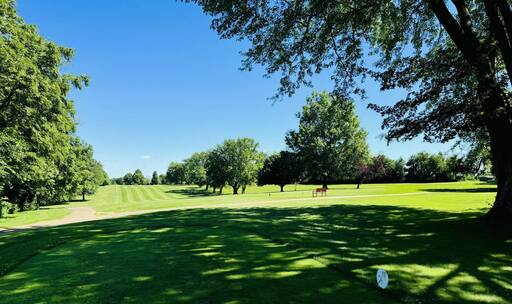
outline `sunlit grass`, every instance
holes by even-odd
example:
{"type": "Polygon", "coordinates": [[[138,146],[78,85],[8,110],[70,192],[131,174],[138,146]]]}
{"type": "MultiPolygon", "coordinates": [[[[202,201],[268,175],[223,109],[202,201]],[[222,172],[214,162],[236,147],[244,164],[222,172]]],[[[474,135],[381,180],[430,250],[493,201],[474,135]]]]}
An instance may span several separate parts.
{"type": "Polygon", "coordinates": [[[39,222],[44,221],[58,219],[63,218],[70,214],[70,210],[62,205],[57,206],[50,206],[41,208],[37,210],[14,213],[15,214],[3,214],[3,216],[0,220],[0,228],[12,227],[30,224],[39,222]]]}
{"type": "Polygon", "coordinates": [[[512,239],[505,229],[497,230],[480,220],[494,196],[495,186],[477,182],[458,183],[362,185],[361,190],[352,185],[331,185],[327,198],[311,198],[311,191],[316,185],[298,185],[296,192],[292,185],[285,194],[277,192],[277,187],[249,187],[245,195],[213,195],[193,186],[105,186],[89,201],[73,203],[69,206],[89,206],[102,213],[181,207],[185,209],[29,231],[0,236],[0,291],[3,303],[104,303],[172,303],[183,302],[272,303],[295,302],[336,303],[391,303],[395,302],[418,303],[432,302],[509,303],[512,296],[512,239]],[[384,291],[378,289],[375,282],[375,273],[378,268],[385,268],[390,273],[390,287],[384,291]]]}
{"type": "Polygon", "coordinates": [[[223,195],[217,195],[196,186],[167,185],[149,186],[124,186],[116,185],[103,187],[84,205],[93,207],[97,212],[118,212],[192,206],[215,206],[215,204],[232,204],[235,209],[239,203],[241,207],[246,207],[247,203],[254,202],[256,207],[259,201],[271,206],[307,206],[340,203],[390,204],[394,205],[447,210],[462,210],[486,208],[493,201],[495,185],[476,182],[461,182],[459,183],[400,184],[363,184],[359,190],[353,184],[341,185],[332,185],[328,191],[327,198],[313,199],[311,191],[320,186],[316,185],[288,185],[283,193],[279,192],[279,188],[275,186],[251,186],[247,188],[246,194],[232,195],[229,187],[225,187],[223,195]],[[391,194],[404,194],[404,196],[386,196],[391,194]]]}

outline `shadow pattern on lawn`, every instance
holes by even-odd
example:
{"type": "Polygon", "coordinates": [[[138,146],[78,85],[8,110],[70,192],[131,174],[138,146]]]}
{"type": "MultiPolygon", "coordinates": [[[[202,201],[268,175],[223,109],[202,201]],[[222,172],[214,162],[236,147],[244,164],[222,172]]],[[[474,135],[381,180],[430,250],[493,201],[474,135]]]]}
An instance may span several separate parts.
{"type": "Polygon", "coordinates": [[[114,303],[123,302],[171,302],[214,303],[238,300],[243,303],[282,302],[350,303],[417,302],[479,302],[486,301],[508,303],[512,297],[512,239],[510,234],[499,233],[478,219],[481,213],[457,213],[389,206],[334,205],[325,207],[305,208],[202,209],[155,213],[132,217],[64,226],[45,230],[24,232],[0,237],[0,254],[2,258],[0,285],[3,303],[16,303],[44,299],[51,303],[96,302],[114,303]],[[379,266],[390,270],[390,289],[381,292],[375,285],[375,271],[379,266]]]}
{"type": "Polygon", "coordinates": [[[201,188],[190,186],[190,187],[179,189],[172,189],[165,191],[167,193],[183,195],[191,198],[198,197],[217,196],[218,194],[211,191],[208,191],[203,188],[201,188]]]}
{"type": "Polygon", "coordinates": [[[494,192],[494,194],[497,190],[496,188],[492,188],[486,187],[488,188],[482,187],[478,187],[480,188],[463,188],[459,189],[455,188],[440,188],[426,189],[422,189],[422,191],[433,192],[448,192],[467,193],[489,193],[494,192]]]}

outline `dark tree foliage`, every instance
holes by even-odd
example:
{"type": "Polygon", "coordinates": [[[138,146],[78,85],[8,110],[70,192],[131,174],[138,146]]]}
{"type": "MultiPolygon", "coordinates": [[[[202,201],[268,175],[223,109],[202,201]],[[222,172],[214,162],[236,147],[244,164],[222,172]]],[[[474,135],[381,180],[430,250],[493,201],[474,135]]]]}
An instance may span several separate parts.
{"type": "Polygon", "coordinates": [[[407,1],[373,0],[310,1],[292,0],[261,1],[191,0],[201,6],[206,14],[213,16],[212,27],[224,38],[247,40],[251,46],[244,52],[243,68],[250,70],[255,64],[264,66],[268,75],[281,73],[281,86],[276,95],[292,95],[298,87],[311,84],[311,75],[326,70],[332,74],[336,95],[365,94],[358,82],[366,77],[372,77],[380,82],[383,90],[403,88],[410,92],[406,98],[392,106],[370,105],[384,116],[383,127],[388,130],[387,139],[406,140],[420,135],[427,141],[446,141],[484,129],[487,134],[498,190],[496,200],[488,215],[490,219],[512,221],[512,152],[509,139],[512,132],[511,88],[512,78],[512,14],[510,0],[413,0],[407,1]]]}
{"type": "Polygon", "coordinates": [[[169,183],[167,181],[166,174],[160,174],[159,176],[159,180],[160,184],[165,184],[169,183]]]}
{"type": "Polygon", "coordinates": [[[147,183],[146,180],[146,179],[140,169],[136,169],[132,176],[132,183],[136,185],[144,185],[147,183]]]}
{"type": "Polygon", "coordinates": [[[263,166],[259,172],[258,177],[258,185],[262,186],[263,185],[271,184],[280,186],[280,191],[283,192],[285,185],[297,182],[300,180],[301,169],[300,162],[294,153],[287,151],[282,151],[278,153],[271,155],[265,159],[263,166]]]}
{"type": "Polygon", "coordinates": [[[406,164],[407,168],[407,173],[406,177],[408,181],[413,182],[438,182],[447,180],[447,173],[446,162],[444,158],[441,154],[437,154],[431,155],[424,152],[419,153],[411,156],[406,164]]]}
{"type": "Polygon", "coordinates": [[[117,178],[113,178],[111,179],[111,183],[115,185],[124,185],[124,177],[119,177],[117,178]]]}
{"type": "Polygon", "coordinates": [[[151,185],[156,185],[160,184],[160,179],[158,174],[155,170],[152,175],[151,181],[151,185]]]}
{"type": "Polygon", "coordinates": [[[225,159],[221,148],[218,146],[208,152],[207,157],[205,164],[206,173],[207,177],[207,182],[212,188],[213,193],[219,188],[219,194],[222,194],[223,189],[228,179],[227,173],[225,169],[225,159]]]}
{"type": "Polygon", "coordinates": [[[134,184],[133,179],[133,174],[131,173],[126,173],[123,178],[123,184],[126,185],[130,185],[134,184]]]}
{"type": "Polygon", "coordinates": [[[171,162],[168,168],[166,175],[166,181],[171,184],[183,184],[185,181],[185,168],[183,163],[171,162]]]}

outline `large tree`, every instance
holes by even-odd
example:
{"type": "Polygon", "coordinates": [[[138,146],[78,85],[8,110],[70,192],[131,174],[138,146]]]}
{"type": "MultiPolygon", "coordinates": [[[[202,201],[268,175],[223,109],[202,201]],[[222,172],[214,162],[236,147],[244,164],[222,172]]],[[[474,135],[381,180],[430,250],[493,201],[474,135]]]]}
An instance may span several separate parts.
{"type": "Polygon", "coordinates": [[[206,165],[207,156],[207,152],[198,152],[193,154],[184,161],[184,178],[187,184],[195,184],[202,188],[203,185],[207,185],[207,174],[205,165],[206,165]]]}
{"type": "Polygon", "coordinates": [[[0,169],[6,173],[0,178],[1,196],[6,196],[9,201],[16,204],[21,211],[30,206],[60,202],[77,194],[76,184],[81,177],[75,169],[79,167],[80,159],[77,155],[78,141],[74,133],[76,126],[74,104],[67,96],[72,87],[80,88],[88,83],[87,77],[70,75],[61,73],[61,67],[72,58],[73,51],[45,39],[38,33],[36,27],[25,23],[16,13],[14,1],[0,1],[0,157],[0,169]]]}
{"type": "Polygon", "coordinates": [[[160,184],[160,179],[158,175],[157,171],[154,171],[152,175],[151,181],[151,185],[156,185],[160,184]]]}
{"type": "Polygon", "coordinates": [[[264,185],[271,184],[280,186],[280,191],[283,192],[285,185],[297,182],[300,180],[301,169],[300,162],[294,153],[287,151],[281,151],[281,152],[271,155],[265,159],[263,166],[258,175],[258,185],[264,185]]]}
{"type": "Polygon", "coordinates": [[[227,173],[225,169],[226,162],[220,145],[215,147],[215,148],[208,152],[207,157],[205,164],[207,180],[208,186],[209,184],[212,188],[213,193],[219,188],[219,194],[222,194],[223,189],[227,181],[227,173]]]}
{"type": "Polygon", "coordinates": [[[185,180],[185,170],[184,165],[183,163],[171,162],[168,167],[168,169],[166,173],[166,181],[171,184],[183,184],[185,180]]]}
{"type": "Polygon", "coordinates": [[[357,169],[357,165],[370,157],[366,137],[367,133],[360,126],[359,120],[355,112],[355,106],[351,100],[338,98],[325,92],[318,93],[314,92],[307,100],[306,104],[298,115],[299,121],[299,130],[290,131],[286,136],[286,142],[290,149],[296,153],[306,171],[307,177],[314,181],[322,182],[324,189],[330,183],[341,180],[354,179],[357,169]]]}
{"type": "Polygon", "coordinates": [[[405,1],[377,0],[303,1],[299,0],[255,1],[192,0],[202,6],[205,12],[213,16],[212,26],[224,38],[246,39],[252,45],[245,53],[243,67],[250,70],[254,64],[264,65],[268,74],[282,73],[281,85],[278,94],[293,94],[300,85],[309,85],[311,76],[325,69],[331,72],[337,94],[362,93],[357,81],[369,75],[380,81],[383,90],[405,87],[410,94],[392,106],[372,106],[385,117],[383,127],[388,130],[388,139],[407,139],[420,135],[429,141],[446,141],[483,129],[487,134],[498,190],[495,202],[489,213],[489,219],[512,221],[512,155],[509,136],[512,132],[511,90],[512,76],[512,14],[510,1],[504,0],[414,0],[405,1]]]}
{"type": "Polygon", "coordinates": [[[93,150],[92,146],[84,143],[77,139],[73,140],[73,150],[72,161],[68,162],[61,172],[61,175],[63,175],[64,183],[70,187],[70,191],[72,195],[81,195],[84,202],[86,194],[93,194],[99,186],[107,184],[108,177],[103,168],[102,164],[93,158],[93,150]]]}
{"type": "Polygon", "coordinates": [[[138,185],[142,185],[146,184],[146,179],[140,169],[136,169],[132,177],[133,184],[138,185]]]}
{"type": "Polygon", "coordinates": [[[216,168],[222,178],[227,184],[231,186],[233,190],[233,194],[238,194],[239,189],[242,188],[242,193],[245,193],[245,187],[256,181],[258,173],[263,163],[264,155],[258,151],[258,144],[252,138],[238,138],[226,140],[215,148],[212,155],[215,156],[216,168]]]}

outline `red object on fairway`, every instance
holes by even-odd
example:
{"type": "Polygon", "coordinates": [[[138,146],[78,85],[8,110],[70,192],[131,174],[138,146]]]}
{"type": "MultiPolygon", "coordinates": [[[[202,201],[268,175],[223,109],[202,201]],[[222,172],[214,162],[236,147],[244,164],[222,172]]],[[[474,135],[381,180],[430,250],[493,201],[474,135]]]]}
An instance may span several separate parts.
{"type": "Polygon", "coordinates": [[[312,191],[313,198],[314,197],[318,196],[318,192],[319,193],[322,195],[320,196],[326,196],[327,190],[327,188],[318,188],[312,191]]]}

